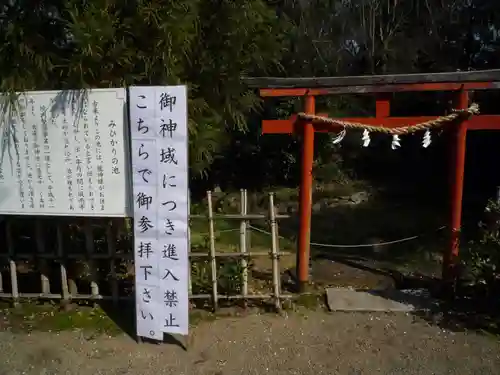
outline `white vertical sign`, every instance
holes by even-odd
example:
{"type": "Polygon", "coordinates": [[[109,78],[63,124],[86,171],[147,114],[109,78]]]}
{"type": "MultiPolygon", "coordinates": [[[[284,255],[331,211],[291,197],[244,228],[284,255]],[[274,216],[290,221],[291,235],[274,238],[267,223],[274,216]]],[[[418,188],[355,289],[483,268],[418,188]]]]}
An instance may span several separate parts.
{"type": "Polygon", "coordinates": [[[158,340],[162,339],[163,332],[183,334],[188,334],[188,279],[189,273],[188,246],[188,162],[187,95],[185,86],[157,86],[155,87],[133,87],[129,88],[131,127],[134,213],[137,335],[158,340]]]}

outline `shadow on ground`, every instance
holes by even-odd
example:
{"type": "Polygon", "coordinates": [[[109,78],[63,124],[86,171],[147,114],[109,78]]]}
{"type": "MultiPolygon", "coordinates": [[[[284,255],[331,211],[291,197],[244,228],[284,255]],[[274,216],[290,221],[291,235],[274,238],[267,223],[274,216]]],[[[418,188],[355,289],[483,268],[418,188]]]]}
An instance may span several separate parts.
{"type": "MultiPolygon", "coordinates": [[[[135,305],[131,302],[122,302],[118,304],[114,304],[106,301],[99,302],[100,307],[108,317],[110,319],[127,335],[134,340],[154,344],[159,344],[155,341],[146,339],[138,339],[136,332],[136,324],[135,305]]],[[[186,351],[186,345],[178,337],[168,334],[164,334],[163,343],[178,346],[186,351]]]]}
{"type": "Polygon", "coordinates": [[[481,285],[473,287],[467,286],[461,287],[457,287],[454,292],[449,291],[442,293],[438,297],[439,304],[436,308],[432,309],[415,312],[415,316],[426,321],[430,324],[453,331],[473,330],[497,335],[500,334],[500,304],[497,297],[499,290],[485,294],[484,288],[481,285]]]}

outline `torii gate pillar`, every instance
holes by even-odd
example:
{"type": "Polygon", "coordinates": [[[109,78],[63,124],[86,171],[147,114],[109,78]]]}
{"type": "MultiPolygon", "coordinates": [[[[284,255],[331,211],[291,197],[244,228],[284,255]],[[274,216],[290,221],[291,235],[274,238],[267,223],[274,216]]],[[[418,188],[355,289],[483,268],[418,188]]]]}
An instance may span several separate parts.
{"type": "MultiPolygon", "coordinates": [[[[452,149],[450,166],[451,170],[451,198],[450,239],[449,250],[444,252],[443,257],[443,280],[454,281],[456,277],[456,263],[459,254],[461,227],[462,204],[465,166],[466,148],[467,120],[457,123],[452,136],[451,145],[452,149]]],[[[469,98],[468,91],[461,90],[455,94],[456,96],[456,105],[457,109],[466,109],[469,104],[469,98]]]]}
{"type": "MultiPolygon", "coordinates": [[[[302,139],[301,181],[299,195],[299,211],[300,219],[298,241],[296,274],[299,292],[303,292],[307,285],[309,278],[310,237],[312,205],[313,166],[314,156],[314,139],[315,131],[312,123],[301,123],[302,139]]],[[[315,97],[308,94],[305,98],[305,113],[310,114],[315,114],[315,97]]]]}

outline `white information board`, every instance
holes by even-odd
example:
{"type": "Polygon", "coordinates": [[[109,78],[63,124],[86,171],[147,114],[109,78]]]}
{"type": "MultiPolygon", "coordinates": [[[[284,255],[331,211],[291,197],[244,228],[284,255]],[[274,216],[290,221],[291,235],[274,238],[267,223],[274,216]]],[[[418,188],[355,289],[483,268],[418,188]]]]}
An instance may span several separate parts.
{"type": "Polygon", "coordinates": [[[188,174],[188,156],[187,95],[185,86],[158,86],[153,87],[133,87],[129,89],[132,154],[134,209],[134,242],[137,336],[158,340],[163,340],[163,332],[188,335],[188,283],[189,277],[188,246],[188,217],[189,213],[188,174]]]}
{"type": "Polygon", "coordinates": [[[123,131],[126,123],[126,92],[123,88],[109,89],[26,92],[19,95],[18,103],[3,114],[0,136],[0,214],[31,215],[98,216],[120,217],[130,216],[128,200],[130,191],[129,178],[128,133],[123,131]]]}

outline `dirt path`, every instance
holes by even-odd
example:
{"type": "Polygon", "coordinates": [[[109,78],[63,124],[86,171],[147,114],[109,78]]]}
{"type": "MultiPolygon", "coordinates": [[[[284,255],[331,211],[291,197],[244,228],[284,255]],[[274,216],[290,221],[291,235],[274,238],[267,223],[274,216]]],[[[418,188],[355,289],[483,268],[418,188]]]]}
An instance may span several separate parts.
{"type": "Polygon", "coordinates": [[[500,343],[497,339],[472,333],[456,333],[445,331],[403,314],[390,315],[378,314],[330,314],[322,312],[308,312],[305,316],[296,312],[286,317],[270,315],[255,315],[239,318],[224,318],[214,321],[201,323],[192,331],[187,352],[175,345],[138,345],[126,336],[110,338],[105,336],[93,337],[83,333],[67,332],[58,334],[37,332],[33,334],[0,332],[0,374],[80,374],[84,375],[103,374],[173,374],[177,375],[296,374],[385,374],[429,375],[433,374],[482,375],[500,373],[500,343]]]}

